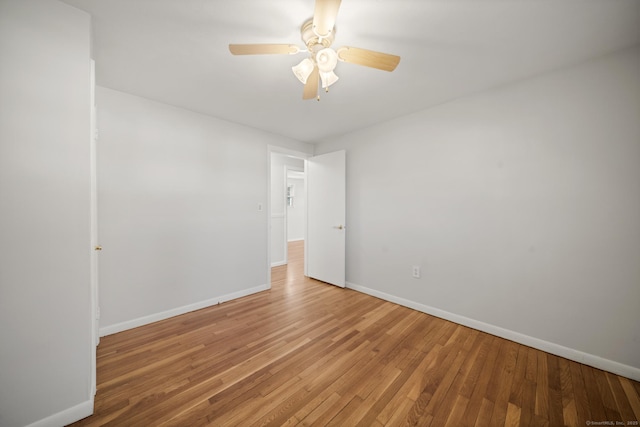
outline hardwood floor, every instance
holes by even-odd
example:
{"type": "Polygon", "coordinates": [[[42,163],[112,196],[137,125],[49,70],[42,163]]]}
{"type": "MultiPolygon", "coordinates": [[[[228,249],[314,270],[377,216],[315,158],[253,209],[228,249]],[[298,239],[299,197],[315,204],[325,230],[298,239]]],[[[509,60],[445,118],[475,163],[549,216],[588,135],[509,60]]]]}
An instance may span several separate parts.
{"type": "Polygon", "coordinates": [[[625,425],[637,425],[640,418],[640,383],[362,294],[305,278],[302,273],[302,241],[289,246],[290,265],[274,268],[271,290],[103,338],[98,349],[98,387],[94,415],[72,425],[76,426],[149,426],[153,425],[182,426],[326,425],[347,426],[417,425],[422,426],[586,426],[587,422],[618,421],[625,425]]]}

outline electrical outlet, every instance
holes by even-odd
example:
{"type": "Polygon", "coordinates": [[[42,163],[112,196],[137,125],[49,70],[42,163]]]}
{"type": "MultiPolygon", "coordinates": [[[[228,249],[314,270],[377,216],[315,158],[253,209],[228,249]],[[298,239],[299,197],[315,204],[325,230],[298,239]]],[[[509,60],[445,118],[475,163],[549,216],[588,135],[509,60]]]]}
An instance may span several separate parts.
{"type": "Polygon", "coordinates": [[[420,266],[413,266],[412,269],[412,277],[415,278],[420,278],[420,266]]]}

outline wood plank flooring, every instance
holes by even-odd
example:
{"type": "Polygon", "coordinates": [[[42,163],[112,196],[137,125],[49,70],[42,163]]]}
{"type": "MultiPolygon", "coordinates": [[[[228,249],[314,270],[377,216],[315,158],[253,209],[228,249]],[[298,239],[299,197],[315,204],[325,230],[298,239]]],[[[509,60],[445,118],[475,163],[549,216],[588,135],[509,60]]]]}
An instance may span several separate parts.
{"type": "Polygon", "coordinates": [[[289,244],[290,265],[273,268],[272,290],[102,338],[97,359],[98,388],[94,415],[72,425],[77,426],[241,426],[286,425],[389,426],[408,425],[431,426],[585,426],[589,422],[618,421],[622,425],[637,425],[640,418],[640,383],[350,290],[345,290],[306,278],[302,275],[302,242],[289,244]]]}

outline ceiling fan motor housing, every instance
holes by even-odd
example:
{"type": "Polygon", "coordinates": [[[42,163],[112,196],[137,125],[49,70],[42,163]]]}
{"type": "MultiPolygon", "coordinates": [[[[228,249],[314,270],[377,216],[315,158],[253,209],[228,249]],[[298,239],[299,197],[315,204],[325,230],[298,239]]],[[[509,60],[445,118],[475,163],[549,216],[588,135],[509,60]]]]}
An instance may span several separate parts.
{"type": "Polygon", "coordinates": [[[334,26],[333,30],[325,37],[321,37],[316,34],[313,27],[313,19],[309,19],[302,25],[301,30],[301,37],[305,45],[311,54],[315,55],[319,50],[330,47],[334,40],[336,30],[334,26]]]}

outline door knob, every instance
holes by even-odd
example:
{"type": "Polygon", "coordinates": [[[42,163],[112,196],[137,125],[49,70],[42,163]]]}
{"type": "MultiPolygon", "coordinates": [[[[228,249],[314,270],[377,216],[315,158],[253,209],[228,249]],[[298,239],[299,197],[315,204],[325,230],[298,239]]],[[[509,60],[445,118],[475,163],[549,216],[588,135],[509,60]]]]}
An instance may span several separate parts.
{"type": "Polygon", "coordinates": [[[97,245],[94,249],[97,251],[101,251],[102,249],[102,247],[98,245],[98,247],[97,245]]]}

